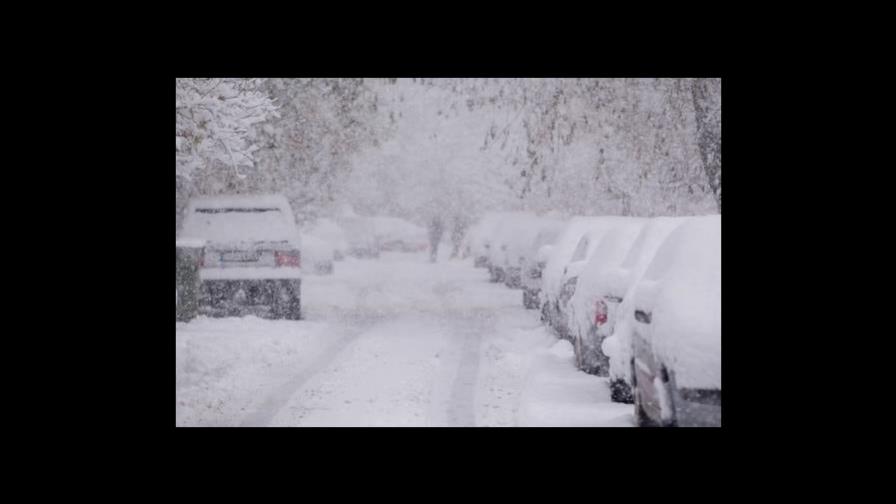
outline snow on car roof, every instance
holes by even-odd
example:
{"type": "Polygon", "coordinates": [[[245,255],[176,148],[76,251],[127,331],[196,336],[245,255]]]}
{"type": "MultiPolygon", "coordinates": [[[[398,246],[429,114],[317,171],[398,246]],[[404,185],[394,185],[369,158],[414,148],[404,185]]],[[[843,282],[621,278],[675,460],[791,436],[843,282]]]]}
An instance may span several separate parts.
{"type": "Polygon", "coordinates": [[[571,219],[557,240],[543,272],[543,288],[546,294],[551,297],[556,297],[559,291],[564,269],[570,261],[581,238],[590,232],[592,237],[596,237],[612,228],[615,223],[624,222],[633,217],[611,216],[590,217],[578,216],[571,219]]]}
{"type": "Polygon", "coordinates": [[[651,313],[652,348],[674,372],[678,387],[715,388],[721,387],[721,215],[693,217],[672,232],[660,247],[634,294],[635,308],[651,313]]]}
{"type": "Polygon", "coordinates": [[[688,217],[654,217],[643,228],[620,266],[612,269],[596,281],[606,286],[607,293],[615,295],[623,291],[622,302],[618,308],[617,321],[612,334],[607,340],[604,351],[610,358],[610,376],[622,377],[630,382],[630,370],[628,365],[631,355],[631,342],[632,320],[634,316],[633,300],[634,291],[658,249],[671,232],[683,223],[687,221],[688,217]]]}
{"type": "Polygon", "coordinates": [[[298,248],[301,244],[292,209],[285,197],[278,195],[231,195],[227,196],[199,197],[191,200],[182,227],[180,237],[201,238],[213,243],[228,243],[278,241],[288,241],[298,248]]]}
{"type": "MultiPolygon", "coordinates": [[[[592,318],[594,302],[608,293],[610,287],[616,287],[608,285],[613,277],[606,274],[622,262],[647,220],[634,218],[632,220],[618,223],[602,237],[579,276],[574,294],[571,300],[575,321],[581,331],[586,330],[592,318]]],[[[622,291],[615,295],[622,296],[622,291]]]]}
{"type": "Polygon", "coordinates": [[[542,245],[553,242],[562,229],[564,223],[558,219],[539,217],[524,222],[522,227],[506,239],[507,246],[506,255],[507,260],[517,261],[521,258],[526,261],[532,259],[542,245]]]}

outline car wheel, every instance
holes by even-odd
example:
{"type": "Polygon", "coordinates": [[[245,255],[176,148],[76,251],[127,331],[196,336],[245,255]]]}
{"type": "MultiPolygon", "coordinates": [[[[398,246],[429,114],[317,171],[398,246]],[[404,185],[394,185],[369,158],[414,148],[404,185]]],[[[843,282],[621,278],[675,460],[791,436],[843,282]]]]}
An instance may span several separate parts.
{"type": "Polygon", "coordinates": [[[633,404],[633,400],[631,388],[623,379],[614,379],[610,382],[611,396],[611,400],[618,403],[633,404]]]}

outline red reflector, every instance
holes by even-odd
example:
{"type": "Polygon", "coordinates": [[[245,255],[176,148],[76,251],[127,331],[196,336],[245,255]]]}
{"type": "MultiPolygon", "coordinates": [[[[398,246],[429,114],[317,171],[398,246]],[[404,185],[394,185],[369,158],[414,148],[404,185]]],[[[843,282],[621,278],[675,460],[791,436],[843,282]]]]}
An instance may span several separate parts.
{"type": "Polygon", "coordinates": [[[275,260],[277,266],[300,267],[300,256],[298,252],[292,252],[294,253],[287,252],[275,251],[275,260]]]}
{"type": "Polygon", "coordinates": [[[603,324],[607,322],[608,317],[607,312],[607,307],[606,303],[602,300],[598,300],[595,305],[595,319],[594,323],[598,326],[603,324]]]}

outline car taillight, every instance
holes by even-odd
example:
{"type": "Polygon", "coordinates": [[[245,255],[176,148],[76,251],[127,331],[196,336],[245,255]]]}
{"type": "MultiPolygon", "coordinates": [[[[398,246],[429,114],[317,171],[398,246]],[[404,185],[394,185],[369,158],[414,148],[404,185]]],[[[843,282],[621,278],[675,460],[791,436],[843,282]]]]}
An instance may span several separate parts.
{"type": "Polygon", "coordinates": [[[607,322],[607,307],[606,303],[602,300],[597,300],[595,306],[595,316],[594,325],[599,326],[607,322]]]}
{"type": "Polygon", "coordinates": [[[288,252],[284,251],[275,251],[275,260],[277,266],[300,267],[300,253],[297,251],[288,252]]]}

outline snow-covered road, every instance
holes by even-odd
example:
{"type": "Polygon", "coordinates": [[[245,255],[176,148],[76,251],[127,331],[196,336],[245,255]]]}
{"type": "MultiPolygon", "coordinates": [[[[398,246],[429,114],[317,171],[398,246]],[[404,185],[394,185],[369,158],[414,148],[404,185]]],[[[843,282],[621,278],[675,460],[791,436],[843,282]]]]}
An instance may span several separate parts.
{"type": "Polygon", "coordinates": [[[424,254],[384,254],[380,260],[349,260],[336,263],[336,273],[331,276],[306,276],[303,282],[304,321],[272,321],[252,317],[217,319],[201,317],[188,323],[176,323],[176,426],[633,426],[632,406],[610,403],[606,380],[575,370],[571,345],[552,336],[540,323],[537,312],[523,309],[520,291],[489,283],[487,271],[473,268],[470,261],[444,260],[432,265],[424,254]]]}

